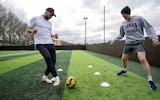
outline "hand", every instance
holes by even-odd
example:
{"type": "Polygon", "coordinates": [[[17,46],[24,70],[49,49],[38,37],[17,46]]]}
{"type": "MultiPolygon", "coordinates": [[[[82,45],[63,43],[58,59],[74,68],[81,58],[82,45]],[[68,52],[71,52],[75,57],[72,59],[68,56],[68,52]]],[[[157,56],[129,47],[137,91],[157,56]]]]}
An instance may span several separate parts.
{"type": "Polygon", "coordinates": [[[160,45],[160,42],[158,40],[154,40],[152,44],[155,48],[157,46],[160,45]]]}
{"type": "Polygon", "coordinates": [[[38,29],[32,29],[31,33],[33,34],[37,33],[38,29]]]}
{"type": "Polygon", "coordinates": [[[51,34],[51,37],[57,39],[58,38],[58,34],[54,34],[56,35],[51,34]]]}
{"type": "Polygon", "coordinates": [[[114,45],[115,41],[113,40],[109,42],[111,43],[109,44],[114,45]]]}
{"type": "Polygon", "coordinates": [[[55,34],[54,36],[57,40],[58,38],[58,34],[55,34]]]}

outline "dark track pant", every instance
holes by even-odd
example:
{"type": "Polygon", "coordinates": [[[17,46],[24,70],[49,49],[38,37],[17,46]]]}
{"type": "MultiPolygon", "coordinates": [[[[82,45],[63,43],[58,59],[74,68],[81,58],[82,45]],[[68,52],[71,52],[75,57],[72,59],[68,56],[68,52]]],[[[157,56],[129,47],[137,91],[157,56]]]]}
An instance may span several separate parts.
{"type": "Polygon", "coordinates": [[[36,45],[36,46],[41,54],[44,58],[47,65],[46,72],[45,70],[45,75],[48,76],[50,72],[51,72],[54,77],[58,76],[57,75],[56,68],[55,70],[56,57],[56,53],[54,44],[40,44],[36,45]]]}

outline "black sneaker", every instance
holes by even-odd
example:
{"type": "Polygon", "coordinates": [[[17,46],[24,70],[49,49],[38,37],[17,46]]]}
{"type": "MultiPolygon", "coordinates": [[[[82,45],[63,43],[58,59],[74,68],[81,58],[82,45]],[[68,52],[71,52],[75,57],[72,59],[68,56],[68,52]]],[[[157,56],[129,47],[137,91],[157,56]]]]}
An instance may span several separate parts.
{"type": "Polygon", "coordinates": [[[152,90],[157,90],[157,88],[153,81],[149,81],[148,84],[149,88],[152,90]]]}
{"type": "Polygon", "coordinates": [[[123,70],[119,72],[118,71],[117,75],[120,76],[128,72],[123,70]]]}

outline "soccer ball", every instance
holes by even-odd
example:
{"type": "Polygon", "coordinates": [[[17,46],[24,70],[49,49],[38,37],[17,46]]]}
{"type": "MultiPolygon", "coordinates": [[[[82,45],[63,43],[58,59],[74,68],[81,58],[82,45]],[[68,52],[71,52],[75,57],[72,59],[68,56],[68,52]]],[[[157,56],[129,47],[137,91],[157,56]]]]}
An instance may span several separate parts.
{"type": "Polygon", "coordinates": [[[75,77],[71,76],[69,76],[66,80],[66,86],[69,88],[74,88],[76,84],[76,80],[75,77]]]}

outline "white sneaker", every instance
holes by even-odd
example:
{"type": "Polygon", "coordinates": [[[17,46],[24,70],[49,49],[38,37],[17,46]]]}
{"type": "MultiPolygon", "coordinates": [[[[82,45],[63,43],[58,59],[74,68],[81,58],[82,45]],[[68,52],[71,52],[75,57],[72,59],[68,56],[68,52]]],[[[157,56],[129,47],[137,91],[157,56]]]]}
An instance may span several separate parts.
{"type": "Polygon", "coordinates": [[[54,76],[51,80],[52,82],[56,80],[56,78],[54,76]]]}
{"type": "Polygon", "coordinates": [[[52,81],[48,79],[48,77],[44,75],[43,74],[42,81],[43,81],[47,83],[52,83],[52,81]]]}
{"type": "Polygon", "coordinates": [[[59,86],[60,82],[61,82],[59,78],[57,79],[56,79],[53,85],[54,86],[59,86]]]}

